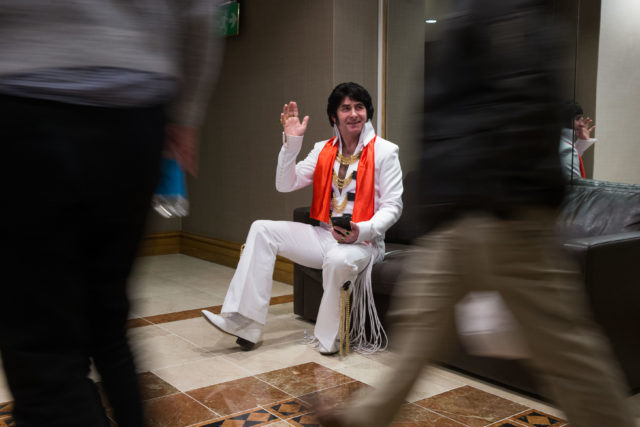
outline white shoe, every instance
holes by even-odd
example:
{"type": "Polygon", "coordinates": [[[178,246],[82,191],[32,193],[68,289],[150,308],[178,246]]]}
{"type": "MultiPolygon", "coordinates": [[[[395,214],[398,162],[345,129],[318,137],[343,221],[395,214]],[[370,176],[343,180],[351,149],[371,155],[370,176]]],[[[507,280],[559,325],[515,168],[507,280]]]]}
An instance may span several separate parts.
{"type": "Polygon", "coordinates": [[[339,349],[339,343],[338,341],[334,341],[333,345],[328,349],[324,347],[322,343],[318,340],[318,350],[320,354],[325,355],[332,355],[338,353],[339,349]]]}
{"type": "Polygon", "coordinates": [[[202,314],[207,321],[222,332],[238,337],[237,344],[241,346],[244,351],[251,350],[259,340],[261,335],[261,328],[258,323],[238,314],[238,315],[226,317],[214,314],[207,310],[201,310],[202,314]]]}

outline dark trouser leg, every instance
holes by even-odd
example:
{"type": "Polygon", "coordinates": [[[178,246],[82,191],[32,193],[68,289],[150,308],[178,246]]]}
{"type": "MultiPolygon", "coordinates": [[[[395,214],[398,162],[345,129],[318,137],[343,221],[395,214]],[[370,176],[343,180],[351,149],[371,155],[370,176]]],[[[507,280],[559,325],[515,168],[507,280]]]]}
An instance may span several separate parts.
{"type": "Polygon", "coordinates": [[[17,278],[5,288],[6,306],[1,315],[0,339],[4,367],[15,401],[15,418],[19,425],[107,425],[94,385],[87,378],[90,357],[94,358],[119,425],[141,425],[142,413],[133,360],[126,338],[127,299],[126,281],[144,225],[150,198],[157,181],[161,148],[164,138],[164,116],[161,108],[115,109],[85,107],[7,97],[0,100],[0,139],[5,142],[5,157],[11,160],[3,170],[2,180],[11,185],[6,193],[12,210],[3,212],[1,225],[7,238],[2,259],[7,276],[17,278]]]}

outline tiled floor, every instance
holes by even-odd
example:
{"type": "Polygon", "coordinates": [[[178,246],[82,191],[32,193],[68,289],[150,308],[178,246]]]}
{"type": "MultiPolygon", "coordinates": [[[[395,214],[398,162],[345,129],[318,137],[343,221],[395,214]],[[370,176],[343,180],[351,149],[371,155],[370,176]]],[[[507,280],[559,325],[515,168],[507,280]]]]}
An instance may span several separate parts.
{"type": "MultiPolygon", "coordinates": [[[[132,313],[129,326],[131,341],[136,355],[148,426],[296,426],[318,425],[310,409],[318,398],[329,405],[345,402],[352,395],[375,385],[381,374],[394,363],[394,354],[387,352],[371,355],[323,356],[304,342],[305,333],[312,334],[313,325],[296,317],[292,309],[292,286],[274,281],[272,299],[262,344],[250,352],[242,352],[235,344],[235,339],[219,332],[200,317],[200,309],[208,307],[216,311],[222,303],[233,269],[182,255],[167,255],[139,258],[131,286],[132,313]]],[[[440,367],[431,367],[424,370],[395,420],[394,426],[555,426],[567,425],[562,412],[545,403],[440,367]]],[[[4,381],[4,375],[0,374],[0,426],[11,426],[11,395],[4,381]]],[[[633,400],[640,404],[640,397],[634,396],[633,400]]]]}

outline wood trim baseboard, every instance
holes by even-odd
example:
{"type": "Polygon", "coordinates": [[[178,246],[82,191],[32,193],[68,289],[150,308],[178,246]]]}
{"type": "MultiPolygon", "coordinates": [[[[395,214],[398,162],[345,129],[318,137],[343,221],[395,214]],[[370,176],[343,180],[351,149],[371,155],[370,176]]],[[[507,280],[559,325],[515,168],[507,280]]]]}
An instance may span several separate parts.
{"type": "Polygon", "coordinates": [[[170,232],[155,233],[144,236],[140,244],[140,247],[138,251],[138,256],[148,256],[180,253],[180,249],[181,231],[174,231],[170,232]]]}
{"type": "MultiPolygon", "coordinates": [[[[164,233],[155,233],[144,236],[139,254],[142,256],[180,253],[235,268],[240,258],[240,252],[242,244],[203,236],[191,233],[177,231],[164,233]]],[[[276,280],[293,285],[293,262],[283,257],[278,256],[276,260],[273,277],[276,280]]]]}

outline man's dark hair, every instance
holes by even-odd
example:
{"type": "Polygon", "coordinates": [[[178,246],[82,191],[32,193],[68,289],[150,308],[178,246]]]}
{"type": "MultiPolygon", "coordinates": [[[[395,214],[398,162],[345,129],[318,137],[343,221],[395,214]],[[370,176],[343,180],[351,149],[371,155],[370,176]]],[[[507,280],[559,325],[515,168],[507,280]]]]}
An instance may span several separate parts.
{"type": "Polygon", "coordinates": [[[574,119],[578,116],[583,114],[583,110],[581,106],[577,103],[573,101],[567,101],[562,105],[561,114],[561,125],[566,128],[573,129],[574,125],[574,119]]]}
{"type": "Polygon", "coordinates": [[[331,93],[328,99],[327,112],[331,127],[334,125],[333,116],[337,117],[337,112],[338,108],[345,97],[348,97],[355,101],[362,102],[367,110],[367,119],[369,120],[373,117],[374,109],[370,95],[366,89],[357,83],[349,82],[338,84],[331,93]]]}

